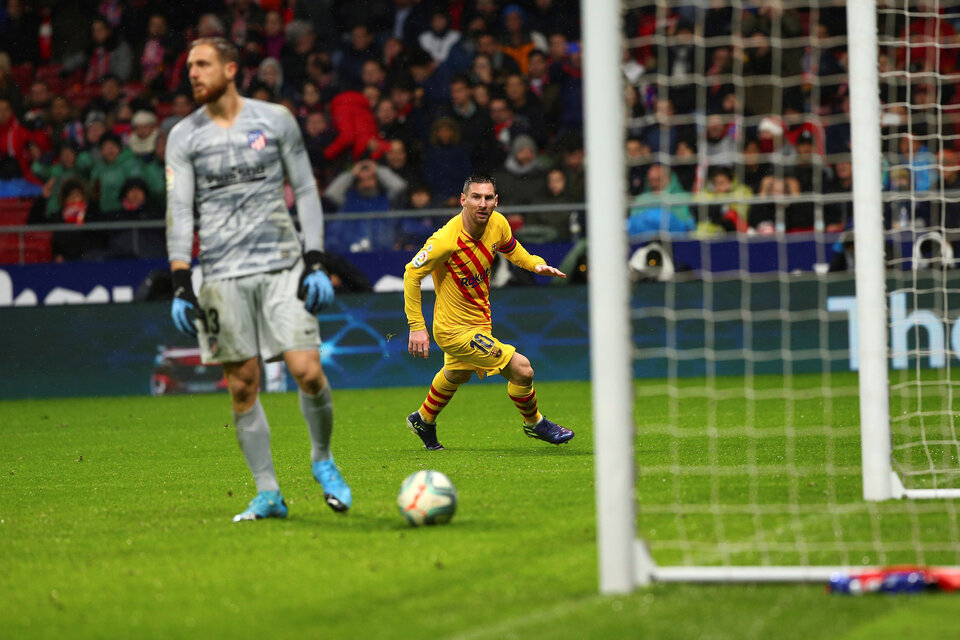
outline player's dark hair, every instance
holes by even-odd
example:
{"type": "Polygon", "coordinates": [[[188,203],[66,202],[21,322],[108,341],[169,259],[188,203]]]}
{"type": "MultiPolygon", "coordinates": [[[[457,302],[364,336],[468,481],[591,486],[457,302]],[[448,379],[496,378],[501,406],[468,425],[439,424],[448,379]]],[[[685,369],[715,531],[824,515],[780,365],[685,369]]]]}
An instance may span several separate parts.
{"type": "Polygon", "coordinates": [[[467,194],[471,184],[492,184],[495,194],[496,192],[496,180],[491,176],[483,174],[475,174],[470,176],[465,180],[462,191],[463,194],[467,194]]]}
{"type": "Polygon", "coordinates": [[[211,37],[201,37],[191,42],[189,47],[191,51],[196,47],[202,45],[207,45],[213,47],[216,51],[221,62],[225,64],[231,62],[239,65],[240,61],[240,54],[238,48],[230,41],[224,37],[216,36],[211,37]]]}

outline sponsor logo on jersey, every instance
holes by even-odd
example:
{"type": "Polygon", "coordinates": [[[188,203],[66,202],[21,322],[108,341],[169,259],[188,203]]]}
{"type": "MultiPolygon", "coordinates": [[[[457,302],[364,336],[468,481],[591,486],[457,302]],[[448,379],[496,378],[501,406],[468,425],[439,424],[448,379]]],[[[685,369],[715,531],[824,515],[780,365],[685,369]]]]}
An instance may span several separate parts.
{"type": "Polygon", "coordinates": [[[168,166],[165,169],[165,182],[167,192],[172,191],[174,184],[174,171],[172,167],[168,166]]]}
{"type": "Polygon", "coordinates": [[[494,242],[491,246],[491,253],[495,253],[497,251],[499,244],[498,242],[494,242]]]}
{"type": "Polygon", "coordinates": [[[426,261],[428,257],[429,250],[425,249],[416,255],[412,262],[413,266],[417,268],[421,267],[426,261]]]}
{"type": "Polygon", "coordinates": [[[267,142],[263,130],[257,129],[258,130],[249,131],[247,134],[248,145],[257,152],[262,151],[266,146],[267,142]]]}
{"type": "Polygon", "coordinates": [[[219,347],[218,338],[214,336],[210,336],[208,343],[210,352],[212,356],[216,356],[219,351],[219,347]]]}
{"type": "Polygon", "coordinates": [[[475,287],[489,280],[490,269],[486,269],[481,273],[467,277],[461,277],[461,283],[464,287],[468,287],[470,288],[475,287]]]}

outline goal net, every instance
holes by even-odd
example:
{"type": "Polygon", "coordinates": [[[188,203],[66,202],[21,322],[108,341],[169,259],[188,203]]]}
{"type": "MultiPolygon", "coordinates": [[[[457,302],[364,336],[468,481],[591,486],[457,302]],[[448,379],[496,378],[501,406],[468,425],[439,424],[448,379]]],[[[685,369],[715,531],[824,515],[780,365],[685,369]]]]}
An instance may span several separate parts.
{"type": "Polygon", "coordinates": [[[592,344],[601,589],[614,592],[653,580],[826,580],[833,572],[898,564],[959,565],[960,432],[954,399],[958,379],[951,371],[960,346],[960,284],[953,247],[960,234],[960,183],[952,150],[958,141],[960,9],[937,2],[746,1],[679,3],[662,0],[626,0],[608,15],[596,5],[584,13],[592,344]],[[595,93],[623,92],[627,102],[613,110],[595,93]],[[616,48],[601,37],[604,29],[622,33],[616,48]],[[609,212],[627,211],[626,235],[622,220],[609,212]]]}

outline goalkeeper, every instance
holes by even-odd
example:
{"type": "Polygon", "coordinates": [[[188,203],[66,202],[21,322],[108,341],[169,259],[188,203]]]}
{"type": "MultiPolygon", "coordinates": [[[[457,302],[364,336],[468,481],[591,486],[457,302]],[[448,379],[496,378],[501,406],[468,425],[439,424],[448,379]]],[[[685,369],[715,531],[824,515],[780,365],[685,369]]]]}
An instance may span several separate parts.
{"type": "Polygon", "coordinates": [[[169,137],[166,159],[167,213],[167,245],[174,287],[173,322],[182,333],[197,337],[203,362],[222,364],[232,401],[233,417],[240,448],[255,480],[257,495],[233,521],[287,516],[287,509],[274,472],[267,418],[258,398],[261,359],[268,362],[283,359],[299,388],[299,403],[310,435],[312,474],[322,486],[326,502],[334,511],[345,511],[352,505],[351,491],[333,461],[330,448],[333,419],[331,391],[321,366],[319,325],[315,314],[333,301],[334,290],[323,268],[323,215],[316,185],[297,123],[285,107],[239,96],[235,82],[240,56],[235,46],[224,38],[201,38],[191,44],[186,63],[195,101],[202,106],[174,127],[169,137]],[[196,296],[190,279],[195,209],[198,213],[199,263],[204,282],[196,296]],[[283,198],[284,175],[293,187],[304,239],[303,250],[283,198]]]}
{"type": "Polygon", "coordinates": [[[502,343],[492,335],[490,300],[490,274],[495,254],[499,252],[516,265],[541,275],[566,278],[564,273],[546,264],[542,257],[531,255],[517,242],[505,217],[495,210],[498,200],[494,179],[484,176],[471,176],[464,184],[460,199],[462,211],[431,236],[422,249],[405,268],[404,283],[405,310],[410,328],[407,351],[415,357],[429,357],[430,341],[421,308],[421,281],[431,273],[437,294],[433,326],[434,338],[444,353],[444,366],[435,376],[421,408],[407,416],[407,426],[418,436],[428,450],[443,450],[436,436],[436,419],[461,384],[466,383],[474,372],[479,376],[498,373],[507,379],[507,392],[523,418],[523,429],[528,436],[559,445],[574,437],[574,432],[540,415],[533,383],[534,372],[528,359],[510,345],[502,343]]]}

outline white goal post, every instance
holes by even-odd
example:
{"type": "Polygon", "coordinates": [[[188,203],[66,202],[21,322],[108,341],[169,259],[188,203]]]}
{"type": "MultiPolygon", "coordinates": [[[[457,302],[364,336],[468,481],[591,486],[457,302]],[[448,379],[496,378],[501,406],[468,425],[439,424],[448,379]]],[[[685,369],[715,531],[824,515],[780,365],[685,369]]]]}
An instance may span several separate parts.
{"type": "MultiPolygon", "coordinates": [[[[627,205],[624,183],[627,168],[623,152],[626,136],[623,96],[622,3],[613,0],[581,3],[584,61],[584,83],[591,367],[594,433],[599,590],[605,594],[623,593],[652,582],[826,582],[834,572],[868,571],[884,564],[769,564],[745,566],[736,563],[659,566],[645,541],[638,539],[637,465],[633,350],[630,298],[629,245],[624,222],[627,205]]],[[[906,489],[893,468],[888,369],[888,333],[884,223],[879,213],[884,208],[880,170],[881,147],[876,2],[872,0],[847,0],[849,72],[852,151],[854,175],[853,200],[857,222],[855,238],[858,338],[862,497],[868,504],[898,498],[960,498],[960,488],[906,489]]],[[[910,512],[914,521],[923,519],[925,511],[910,512]]],[[[767,514],[758,507],[753,516],[759,521],[767,514]]],[[[948,534],[954,543],[958,537],[955,531],[948,534]]]]}

